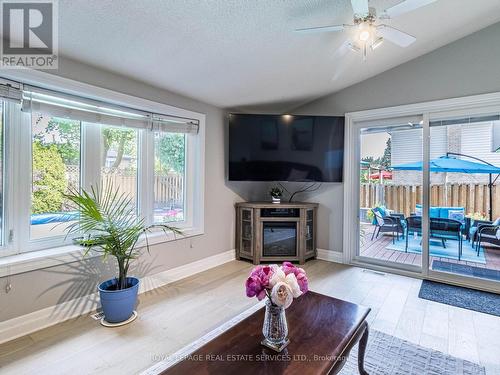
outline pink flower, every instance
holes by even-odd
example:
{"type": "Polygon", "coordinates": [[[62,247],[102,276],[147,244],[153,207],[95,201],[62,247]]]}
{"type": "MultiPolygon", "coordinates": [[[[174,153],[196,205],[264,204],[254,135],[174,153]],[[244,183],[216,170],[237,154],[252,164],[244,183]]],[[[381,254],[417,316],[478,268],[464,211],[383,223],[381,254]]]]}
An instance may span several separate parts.
{"type": "Polygon", "coordinates": [[[269,286],[269,282],[271,278],[274,273],[274,267],[270,265],[266,265],[262,266],[258,266],[253,269],[250,276],[254,276],[258,277],[261,283],[264,288],[268,288],[269,286]]]}
{"type": "Polygon", "coordinates": [[[259,278],[256,276],[251,275],[246,281],[246,293],[248,297],[253,297],[257,296],[259,300],[263,299],[265,296],[265,289],[262,285],[259,278]]]}
{"type": "Polygon", "coordinates": [[[302,293],[303,294],[307,292],[308,290],[308,280],[304,269],[297,267],[290,262],[283,262],[282,267],[281,267],[286,276],[287,275],[291,273],[295,275],[298,284],[302,293]]]}
{"type": "Polygon", "coordinates": [[[246,282],[246,293],[248,297],[252,297],[257,296],[258,300],[262,300],[266,295],[266,289],[269,288],[269,282],[274,272],[274,267],[267,265],[265,266],[258,266],[253,269],[249,277],[246,282]]]}
{"type": "Polygon", "coordinates": [[[295,270],[298,268],[290,262],[286,261],[284,261],[281,267],[286,276],[287,275],[290,273],[294,273],[295,275],[295,270]]]}
{"type": "MultiPolygon", "coordinates": [[[[295,274],[297,281],[297,282],[302,293],[303,294],[307,292],[308,290],[308,280],[306,275],[305,272],[299,272],[295,274]]],[[[302,271],[304,270],[300,269],[298,270],[302,270],[302,271]]]]}

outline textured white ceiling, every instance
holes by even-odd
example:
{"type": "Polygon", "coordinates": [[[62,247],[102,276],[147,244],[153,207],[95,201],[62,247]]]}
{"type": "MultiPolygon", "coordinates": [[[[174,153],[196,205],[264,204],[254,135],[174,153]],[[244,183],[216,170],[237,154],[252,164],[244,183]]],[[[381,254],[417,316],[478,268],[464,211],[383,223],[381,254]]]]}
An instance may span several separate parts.
{"type": "MultiPolygon", "coordinates": [[[[352,22],[352,12],[349,0],[108,0],[59,0],[59,17],[60,53],[74,59],[219,106],[249,108],[263,104],[284,103],[290,106],[342,89],[451,42],[500,20],[500,0],[441,0],[386,23],[417,36],[417,42],[405,49],[386,43],[370,55],[365,63],[358,54],[351,53],[341,57],[334,53],[346,38],[347,33],[309,34],[297,34],[292,30],[302,27],[348,23],[352,22]]],[[[370,5],[380,11],[397,3],[401,0],[371,0],[370,5]]]]}

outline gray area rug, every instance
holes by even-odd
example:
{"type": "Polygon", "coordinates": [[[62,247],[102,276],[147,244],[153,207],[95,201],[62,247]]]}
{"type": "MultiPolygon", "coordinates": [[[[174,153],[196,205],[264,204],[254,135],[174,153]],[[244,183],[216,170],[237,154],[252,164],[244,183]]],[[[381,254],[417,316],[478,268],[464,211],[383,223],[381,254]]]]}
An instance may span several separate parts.
{"type": "Polygon", "coordinates": [[[423,280],[419,293],[419,298],[425,299],[450,305],[476,311],[493,315],[500,316],[500,295],[493,293],[486,292],[467,288],[440,283],[427,280],[423,280]]]}
{"type": "MultiPolygon", "coordinates": [[[[438,351],[416,345],[409,342],[381,332],[372,330],[370,334],[365,359],[365,370],[371,375],[457,375],[466,374],[468,375],[485,374],[485,368],[475,363],[460,359],[443,353],[438,351]]],[[[358,375],[357,358],[358,347],[356,345],[352,350],[345,366],[340,373],[340,375],[358,375]]]]}

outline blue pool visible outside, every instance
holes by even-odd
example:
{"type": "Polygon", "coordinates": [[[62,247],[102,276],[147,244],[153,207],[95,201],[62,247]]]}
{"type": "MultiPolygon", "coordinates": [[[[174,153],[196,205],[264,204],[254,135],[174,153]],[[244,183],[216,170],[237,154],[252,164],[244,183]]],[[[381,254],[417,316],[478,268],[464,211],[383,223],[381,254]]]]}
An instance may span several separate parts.
{"type": "MultiPolygon", "coordinates": [[[[53,213],[33,214],[31,216],[31,225],[52,224],[74,221],[78,219],[78,211],[73,211],[71,212],[57,212],[53,213]]],[[[154,209],[154,218],[155,222],[179,221],[183,219],[183,208],[176,208],[174,209],[154,209]]]]}

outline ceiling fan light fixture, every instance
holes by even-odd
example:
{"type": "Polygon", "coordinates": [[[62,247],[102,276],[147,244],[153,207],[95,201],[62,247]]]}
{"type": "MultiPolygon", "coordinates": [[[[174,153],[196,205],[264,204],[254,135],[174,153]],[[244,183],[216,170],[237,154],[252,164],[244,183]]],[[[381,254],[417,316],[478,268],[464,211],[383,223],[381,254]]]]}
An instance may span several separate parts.
{"type": "Polygon", "coordinates": [[[384,41],[383,37],[379,37],[372,43],[371,48],[373,50],[374,50],[382,45],[384,41]]]}
{"type": "Polygon", "coordinates": [[[360,52],[361,50],[361,48],[355,44],[353,43],[348,43],[348,45],[347,45],[350,50],[354,52],[360,52]]]}
{"type": "Polygon", "coordinates": [[[368,30],[364,30],[360,32],[359,37],[360,41],[365,42],[369,39],[370,39],[370,32],[368,30]]]}
{"type": "Polygon", "coordinates": [[[358,38],[360,42],[365,43],[370,40],[373,34],[373,31],[371,25],[366,22],[361,22],[358,27],[359,31],[357,37],[358,38]]]}

